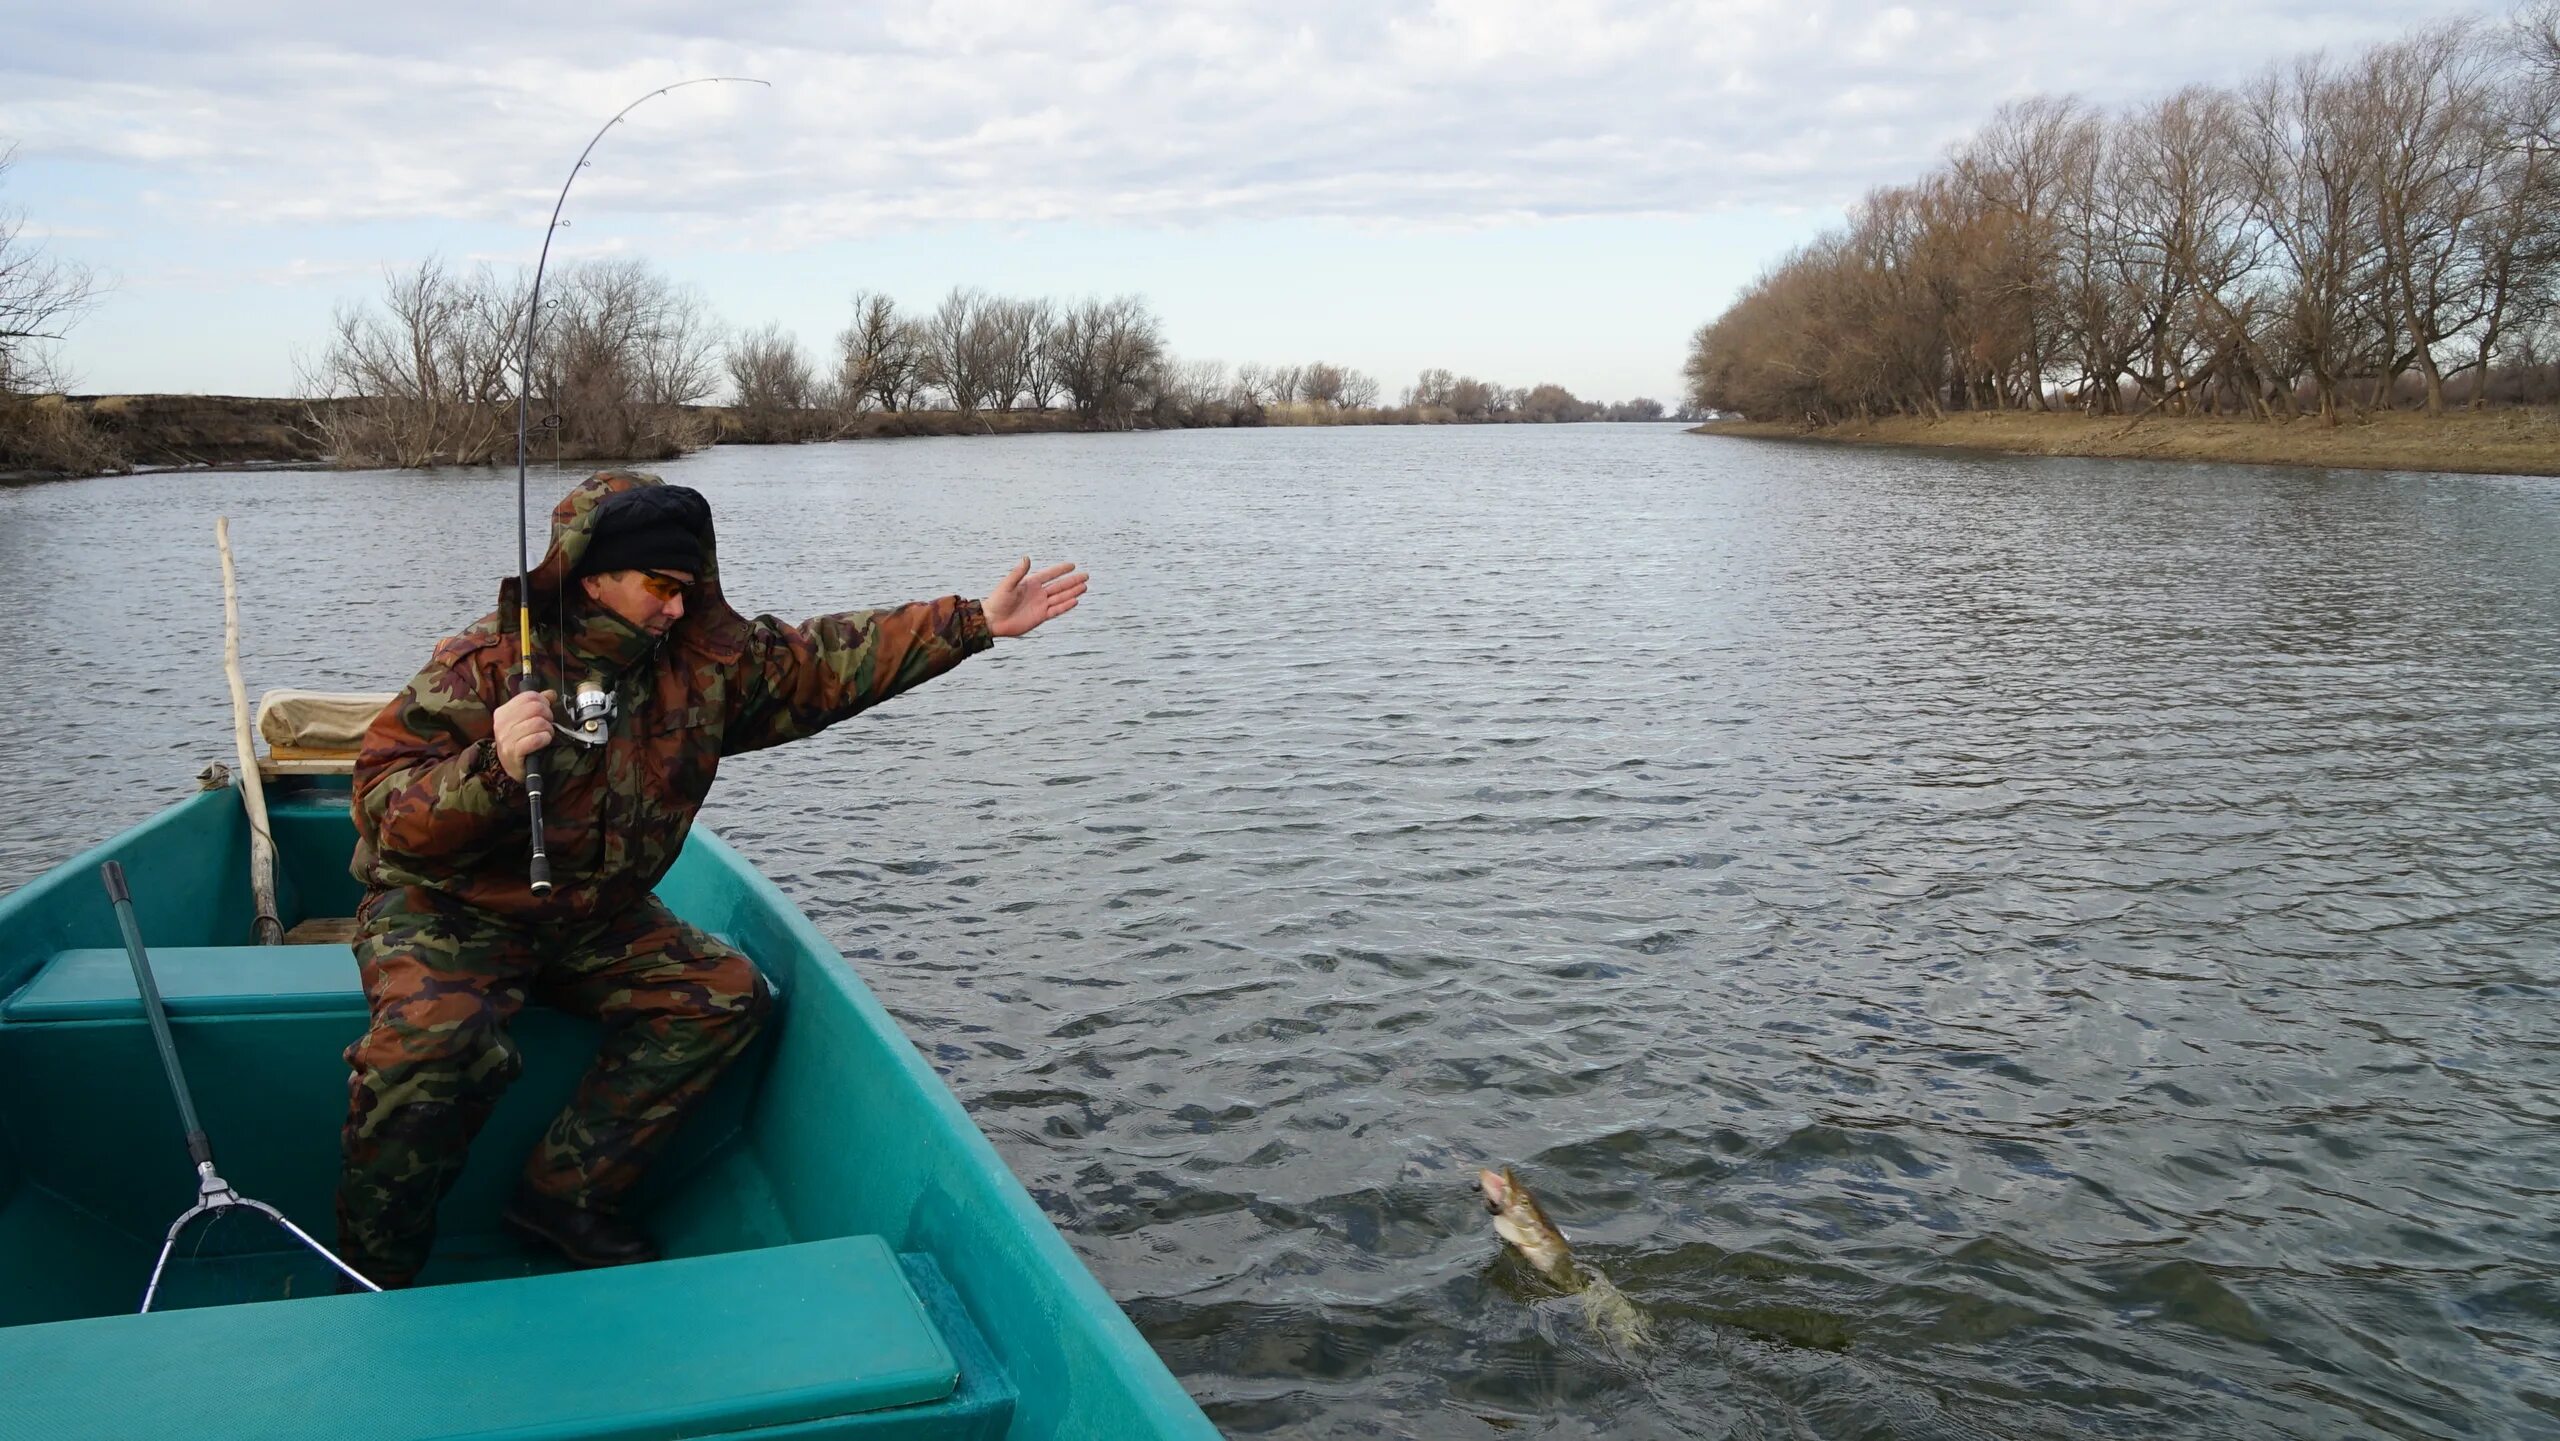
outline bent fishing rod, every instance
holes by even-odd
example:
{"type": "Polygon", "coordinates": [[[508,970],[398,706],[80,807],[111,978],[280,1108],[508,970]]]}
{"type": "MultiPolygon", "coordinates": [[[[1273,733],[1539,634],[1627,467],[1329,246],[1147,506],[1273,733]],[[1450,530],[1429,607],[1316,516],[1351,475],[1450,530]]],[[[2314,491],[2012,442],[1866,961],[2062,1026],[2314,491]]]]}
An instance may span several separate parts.
{"type": "MultiPolygon", "coordinates": [[[[524,317],[519,377],[516,446],[519,521],[516,602],[519,655],[518,694],[537,691],[529,587],[528,449],[530,376],[541,304],[541,289],[552,239],[566,222],[560,218],[570,191],[603,137],[633,110],[655,98],[688,86],[718,83],[744,83],[771,87],[769,82],[749,77],[698,77],[653,90],[632,101],[599,128],[578,157],[560,191],[542,245],[524,317]]],[[[524,788],[527,796],[531,844],[529,883],[534,896],[547,896],[553,888],[544,831],[543,783],[539,750],[525,758],[524,788]]]]}

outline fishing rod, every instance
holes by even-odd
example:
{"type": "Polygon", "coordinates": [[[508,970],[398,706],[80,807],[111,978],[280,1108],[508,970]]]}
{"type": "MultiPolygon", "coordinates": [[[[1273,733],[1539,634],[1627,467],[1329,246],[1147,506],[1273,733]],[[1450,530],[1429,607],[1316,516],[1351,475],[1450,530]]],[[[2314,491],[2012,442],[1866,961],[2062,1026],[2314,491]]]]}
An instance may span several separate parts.
{"type": "MultiPolygon", "coordinates": [[[[698,77],[666,86],[638,97],[607,121],[587,143],[563,184],[545,234],[526,310],[519,372],[516,459],[518,475],[519,545],[516,605],[520,659],[517,693],[537,691],[529,587],[528,453],[530,372],[541,303],[541,289],[552,239],[565,222],[560,218],[570,191],[598,143],[633,110],[652,99],[689,86],[716,83],[746,83],[770,87],[770,82],[744,77],[698,77]]],[[[539,751],[526,757],[524,782],[531,830],[530,889],[535,896],[547,896],[553,889],[544,831],[542,776],[539,751]]]]}

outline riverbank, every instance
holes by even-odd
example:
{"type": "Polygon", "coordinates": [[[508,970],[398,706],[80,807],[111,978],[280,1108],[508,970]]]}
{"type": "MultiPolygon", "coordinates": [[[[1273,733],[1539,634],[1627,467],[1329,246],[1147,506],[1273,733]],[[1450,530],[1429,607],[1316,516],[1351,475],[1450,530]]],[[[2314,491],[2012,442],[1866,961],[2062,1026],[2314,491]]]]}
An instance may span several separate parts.
{"type": "Polygon", "coordinates": [[[2311,417],[2270,423],[2236,418],[2100,417],[2019,412],[1959,412],[1937,420],[1906,416],[1819,427],[1741,420],[1717,421],[1693,428],[1693,434],[1998,451],[2011,454],[2153,459],[2365,469],[2560,476],[2560,410],[2516,408],[2432,416],[2394,411],[2331,426],[2311,417]]]}
{"type": "MultiPolygon", "coordinates": [[[[1463,417],[1443,407],[1364,407],[1305,402],[1281,404],[1176,404],[1163,401],[1107,424],[1067,409],[867,411],[856,415],[814,410],[754,412],[730,406],[684,406],[655,418],[649,433],[652,450],[638,455],[574,446],[557,457],[574,464],[647,463],[712,445],[801,443],[916,437],[1248,427],[1576,423],[1659,420],[1659,416],[1559,415],[1510,411],[1463,417]]],[[[333,408],[362,402],[208,395],[47,395],[27,403],[59,431],[75,433],[80,443],[53,447],[58,459],[13,467],[8,446],[0,443],[0,484],[109,472],[326,468],[334,464],[327,421],[333,408]]],[[[512,411],[477,429],[474,453],[512,460],[512,411]]],[[[548,432],[532,437],[535,460],[555,458],[548,432]]]]}
{"type": "MultiPolygon", "coordinates": [[[[38,403],[60,406],[79,417],[134,470],[324,467],[332,463],[322,427],[313,423],[315,414],[346,402],[217,395],[148,394],[73,396],[38,403]]],[[[967,416],[947,411],[872,412],[842,419],[795,412],[778,418],[752,415],[735,407],[689,406],[681,408],[701,444],[757,444],[776,434],[799,440],[1031,433],[1091,428],[1081,417],[1066,411],[985,412],[967,416]]],[[[551,458],[547,434],[532,437],[536,458],[551,458]]],[[[628,459],[620,456],[570,456],[583,462],[628,459]]]]}

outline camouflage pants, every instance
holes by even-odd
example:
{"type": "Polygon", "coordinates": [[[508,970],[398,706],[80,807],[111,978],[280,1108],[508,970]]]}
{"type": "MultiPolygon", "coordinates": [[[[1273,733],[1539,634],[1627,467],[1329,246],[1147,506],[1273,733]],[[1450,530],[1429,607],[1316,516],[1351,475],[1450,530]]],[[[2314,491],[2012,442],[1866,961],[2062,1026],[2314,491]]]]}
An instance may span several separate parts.
{"type": "Polygon", "coordinates": [[[508,926],[415,889],[376,893],[363,906],[354,948],[372,1018],[370,1030],[345,1053],[352,1070],[338,1210],[341,1255],[383,1285],[412,1282],[433,1241],[437,1207],[463,1167],[470,1143],[523,1063],[508,1024],[529,999],[602,1020],[607,1032],[593,1066],[524,1164],[525,1187],[585,1207],[609,1209],[633,1186],[689,1108],[753,1039],[771,1005],[770,992],[747,958],[677,918],[654,898],[604,923],[553,929],[508,926]]]}

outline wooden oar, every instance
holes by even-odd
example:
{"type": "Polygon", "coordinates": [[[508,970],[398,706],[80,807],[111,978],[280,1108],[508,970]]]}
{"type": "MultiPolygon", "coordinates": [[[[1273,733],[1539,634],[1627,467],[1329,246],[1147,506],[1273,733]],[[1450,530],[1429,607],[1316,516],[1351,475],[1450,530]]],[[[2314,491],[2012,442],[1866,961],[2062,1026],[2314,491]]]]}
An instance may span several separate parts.
{"type": "Polygon", "coordinates": [[[255,907],[255,941],[261,945],[281,944],[285,934],[276,905],[275,849],[263,794],[262,780],[252,737],[250,716],[239,660],[239,625],[233,557],[227,535],[227,517],[217,517],[216,536],[221,558],[225,608],[225,666],[233,706],[235,739],[240,767],[238,780],[250,826],[251,883],[255,907]]]}

